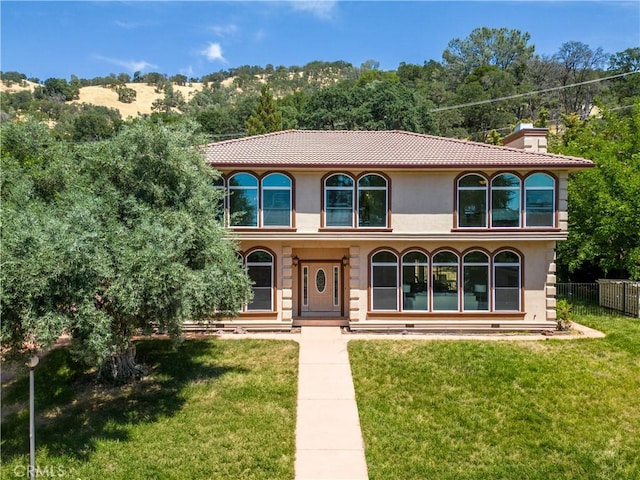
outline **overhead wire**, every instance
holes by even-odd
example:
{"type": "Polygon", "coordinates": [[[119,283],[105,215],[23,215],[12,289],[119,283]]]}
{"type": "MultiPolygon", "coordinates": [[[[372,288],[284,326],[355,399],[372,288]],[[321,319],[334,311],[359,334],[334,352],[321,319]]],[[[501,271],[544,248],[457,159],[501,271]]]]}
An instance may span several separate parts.
{"type": "Polygon", "coordinates": [[[430,112],[437,112],[467,107],[492,103],[544,93],[561,90],[574,87],[603,81],[615,78],[617,78],[640,73],[640,71],[635,71],[631,72],[627,72],[610,76],[562,86],[552,87],[545,89],[517,94],[507,96],[484,100],[449,106],[440,107],[430,110],[430,112]]]}

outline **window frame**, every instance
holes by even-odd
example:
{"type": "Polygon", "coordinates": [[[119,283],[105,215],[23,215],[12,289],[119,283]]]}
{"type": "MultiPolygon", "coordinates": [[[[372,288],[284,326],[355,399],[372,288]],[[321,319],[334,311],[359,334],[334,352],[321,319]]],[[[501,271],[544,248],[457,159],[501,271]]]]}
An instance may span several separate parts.
{"type": "Polygon", "coordinates": [[[389,220],[389,182],[388,178],[378,173],[372,173],[363,173],[357,178],[356,187],[356,202],[355,211],[357,222],[357,228],[362,229],[366,229],[387,228],[389,220]],[[384,225],[362,225],[363,220],[361,212],[361,194],[366,192],[384,192],[384,212],[382,216],[384,219],[384,225]],[[376,177],[380,179],[384,182],[384,186],[361,186],[361,182],[368,177],[376,177]]]}
{"type": "Polygon", "coordinates": [[[370,293],[369,297],[370,305],[370,311],[377,312],[398,312],[399,310],[399,265],[399,260],[397,252],[389,248],[381,248],[371,252],[369,259],[369,277],[370,293]],[[373,270],[377,267],[394,267],[395,271],[394,280],[396,285],[392,286],[385,286],[377,287],[375,283],[376,276],[373,270]],[[375,298],[376,290],[390,290],[393,289],[395,293],[395,308],[375,308],[376,299],[375,298]],[[394,256],[395,262],[377,262],[374,260],[376,256],[383,253],[388,253],[394,256]]]}
{"type": "Polygon", "coordinates": [[[431,287],[430,292],[431,296],[430,311],[435,313],[450,312],[461,312],[460,291],[460,281],[461,259],[459,253],[451,249],[444,248],[436,251],[434,251],[430,259],[431,267],[431,287]],[[456,309],[436,309],[436,293],[435,289],[436,281],[434,278],[437,266],[450,267],[455,267],[455,287],[456,309]],[[457,262],[444,262],[436,261],[437,256],[446,253],[452,254],[455,258],[457,262]]]}
{"type": "Polygon", "coordinates": [[[461,255],[462,285],[460,289],[463,298],[461,306],[461,311],[466,312],[492,312],[490,301],[491,296],[491,255],[484,250],[479,248],[473,248],[466,251],[461,255]],[[480,283],[474,283],[473,287],[470,291],[467,286],[467,275],[468,269],[483,267],[483,270],[486,275],[486,282],[484,285],[480,283]],[[466,305],[467,294],[474,295],[476,299],[476,304],[486,303],[486,308],[468,308],[466,305]],[[470,261],[466,258],[473,254],[482,254],[487,261],[470,261]],[[484,292],[480,287],[484,287],[484,292]]]}
{"type": "Polygon", "coordinates": [[[251,172],[241,171],[229,175],[227,183],[228,199],[228,223],[231,228],[258,228],[260,219],[260,191],[260,178],[251,172]],[[242,212],[244,211],[232,212],[232,204],[234,200],[233,192],[238,191],[246,191],[255,191],[255,203],[254,224],[250,225],[246,224],[244,225],[232,223],[234,214],[242,212]],[[255,181],[255,186],[236,186],[232,185],[233,179],[242,175],[250,177],[255,181]]]}
{"type": "Polygon", "coordinates": [[[391,220],[391,181],[389,177],[381,172],[369,171],[356,175],[343,171],[329,172],[323,177],[321,182],[322,190],[322,209],[321,229],[330,230],[351,230],[386,231],[390,230],[391,220]],[[384,192],[384,213],[382,216],[384,220],[384,225],[374,225],[370,226],[361,224],[362,218],[360,210],[362,204],[361,193],[368,191],[373,192],[384,192]],[[351,221],[350,225],[329,224],[330,215],[328,213],[330,209],[328,195],[330,191],[349,191],[351,195],[350,217],[351,221]],[[343,187],[327,186],[327,182],[332,178],[340,175],[349,178],[352,183],[352,187],[343,187]],[[384,182],[384,186],[361,186],[361,181],[368,176],[377,177],[384,182]]]}
{"type": "Polygon", "coordinates": [[[430,296],[431,284],[430,280],[431,266],[430,258],[427,252],[417,248],[413,248],[402,253],[400,260],[400,281],[401,295],[400,310],[404,312],[430,312],[430,296]],[[426,299],[426,309],[421,309],[405,308],[406,302],[405,293],[414,294],[419,293],[418,285],[425,285],[426,299]],[[409,287],[409,292],[406,292],[405,275],[405,266],[423,269],[424,273],[424,282],[413,282],[409,287]],[[424,256],[424,261],[414,262],[410,263],[405,260],[407,256],[412,254],[418,254],[424,256]]]}
{"type": "Polygon", "coordinates": [[[477,172],[468,172],[458,177],[456,183],[456,196],[457,208],[456,223],[457,227],[467,229],[488,228],[489,222],[489,190],[490,181],[484,174],[477,172]],[[461,196],[461,191],[463,192],[484,191],[484,209],[481,213],[484,217],[483,225],[462,225],[462,216],[467,207],[463,207],[461,196]],[[465,178],[475,176],[482,180],[478,183],[481,185],[484,180],[484,187],[466,186],[461,187],[460,184],[465,178]]]}
{"type": "Polygon", "coordinates": [[[492,262],[493,280],[492,291],[493,312],[521,312],[523,300],[522,296],[523,278],[522,274],[523,270],[523,258],[521,253],[511,248],[503,248],[493,253],[492,258],[491,256],[492,262]],[[512,267],[514,266],[518,266],[517,276],[518,282],[517,287],[498,287],[497,285],[499,276],[496,270],[501,267],[512,267]],[[517,294],[518,304],[517,309],[504,309],[498,308],[498,288],[503,289],[512,289],[517,290],[517,294]],[[510,262],[500,262],[496,261],[496,258],[503,253],[510,253],[515,255],[518,259],[518,263],[510,262]]]}
{"type": "MultiPolygon", "coordinates": [[[[350,174],[343,172],[334,172],[326,175],[322,180],[322,197],[323,201],[322,208],[323,226],[330,228],[350,229],[354,228],[355,220],[354,212],[356,201],[356,179],[350,174]],[[333,191],[350,192],[351,199],[350,212],[351,221],[349,225],[332,225],[328,224],[329,216],[327,212],[329,209],[329,203],[328,193],[333,191]],[[347,178],[351,181],[351,186],[327,186],[327,183],[332,177],[343,176],[347,178]]],[[[346,211],[348,209],[344,208],[340,210],[346,211]]]]}
{"type": "Polygon", "coordinates": [[[293,219],[293,182],[291,177],[281,172],[269,172],[260,178],[260,203],[259,207],[260,217],[260,227],[267,228],[291,228],[293,219]],[[279,225],[278,224],[268,225],[265,224],[265,192],[269,191],[286,191],[288,194],[288,223],[279,225]],[[277,176],[282,177],[288,181],[288,186],[284,187],[280,186],[265,186],[265,181],[271,177],[275,177],[277,176]]]}
{"type": "Polygon", "coordinates": [[[558,177],[551,172],[536,170],[523,174],[512,171],[500,171],[490,175],[480,172],[465,172],[457,176],[455,180],[455,193],[454,230],[558,230],[558,177]],[[470,226],[464,225],[462,220],[464,213],[463,203],[461,199],[461,192],[483,190],[479,188],[461,186],[461,181],[470,176],[477,176],[483,178],[487,183],[485,199],[486,207],[484,212],[485,216],[485,226],[470,226]],[[495,224],[494,211],[494,192],[513,190],[519,189],[518,199],[519,203],[518,226],[503,226],[495,224]],[[527,213],[528,200],[527,202],[528,193],[536,190],[550,192],[552,199],[551,211],[544,214],[551,216],[552,221],[546,225],[530,225],[527,213]],[[511,175],[519,180],[519,187],[507,187],[495,186],[496,180],[505,175],[511,175]],[[537,175],[543,175],[551,181],[552,185],[543,187],[527,186],[527,181],[537,175]]]}
{"type": "Polygon", "coordinates": [[[555,228],[557,225],[557,197],[558,193],[557,188],[558,183],[556,177],[548,172],[538,171],[529,173],[524,179],[523,184],[523,206],[524,228],[555,228]],[[528,222],[527,206],[528,208],[527,193],[530,191],[548,191],[551,193],[552,201],[551,212],[550,212],[552,219],[551,225],[529,225],[528,222]],[[549,187],[528,187],[526,182],[537,175],[544,176],[551,180],[552,185],[549,187]]]}
{"type": "Polygon", "coordinates": [[[490,205],[489,212],[491,219],[490,225],[492,229],[516,229],[521,228],[522,224],[523,209],[522,202],[522,179],[516,174],[509,172],[502,172],[492,176],[489,189],[490,191],[490,205]],[[511,192],[513,191],[517,192],[516,198],[518,203],[517,206],[517,225],[496,225],[497,210],[494,206],[498,192],[511,192]],[[508,177],[506,176],[514,177],[517,181],[517,187],[511,186],[496,186],[495,183],[502,177],[508,177]]]}
{"type": "Polygon", "coordinates": [[[247,313],[268,312],[274,312],[275,310],[274,304],[275,300],[276,270],[276,258],[273,252],[263,247],[257,247],[247,251],[243,257],[243,263],[248,275],[250,276],[249,271],[251,266],[257,266],[259,267],[270,266],[270,285],[267,287],[259,287],[251,286],[253,292],[256,287],[265,290],[269,289],[270,299],[270,309],[255,308],[250,308],[250,302],[245,302],[242,310],[247,313]],[[268,262],[254,261],[256,262],[250,262],[249,258],[256,253],[264,253],[270,256],[271,260],[268,262]]]}

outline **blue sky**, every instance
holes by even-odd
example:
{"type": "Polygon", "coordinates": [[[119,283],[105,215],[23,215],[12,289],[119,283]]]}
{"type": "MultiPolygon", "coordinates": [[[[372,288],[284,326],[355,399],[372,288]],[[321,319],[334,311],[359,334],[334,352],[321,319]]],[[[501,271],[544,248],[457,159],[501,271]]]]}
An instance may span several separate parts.
{"type": "Polygon", "coordinates": [[[117,2],[97,1],[35,2],[2,0],[0,4],[1,26],[0,70],[18,71],[43,80],[50,77],[69,78],[71,74],[86,78],[139,70],[200,77],[209,73],[245,65],[301,66],[314,60],[331,61],[343,60],[357,66],[368,60],[378,61],[382,70],[395,70],[401,62],[423,65],[426,60],[442,61],[442,53],[451,39],[467,37],[476,27],[507,28],[529,32],[537,54],[553,55],[565,41],[579,41],[612,54],[640,44],[640,0],[614,1],[438,1],[140,1],[117,2]]]}

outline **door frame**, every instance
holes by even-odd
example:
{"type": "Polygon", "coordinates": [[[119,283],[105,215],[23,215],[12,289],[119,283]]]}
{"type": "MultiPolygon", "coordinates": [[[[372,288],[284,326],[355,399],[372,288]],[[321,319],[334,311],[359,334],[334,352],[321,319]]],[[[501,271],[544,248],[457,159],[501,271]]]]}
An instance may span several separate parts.
{"type": "Polygon", "coordinates": [[[298,287],[297,292],[297,306],[296,310],[298,319],[344,319],[345,318],[345,266],[341,257],[336,259],[300,259],[297,266],[298,287]],[[312,312],[302,312],[303,302],[302,303],[303,290],[303,268],[313,264],[330,264],[334,267],[337,266],[339,270],[339,294],[338,298],[340,306],[339,315],[333,315],[320,312],[316,314],[312,312]]]}

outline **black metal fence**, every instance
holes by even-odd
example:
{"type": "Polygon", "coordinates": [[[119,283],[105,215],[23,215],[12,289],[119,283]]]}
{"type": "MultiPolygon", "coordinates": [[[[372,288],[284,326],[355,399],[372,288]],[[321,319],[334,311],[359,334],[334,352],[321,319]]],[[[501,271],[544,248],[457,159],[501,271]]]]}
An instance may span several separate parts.
{"type": "Polygon", "coordinates": [[[566,300],[572,307],[573,314],[584,315],[601,315],[612,316],[625,315],[637,316],[637,311],[629,308],[630,302],[638,302],[637,293],[635,295],[635,299],[628,294],[633,292],[629,288],[625,288],[622,294],[614,294],[619,301],[614,302],[610,300],[612,294],[610,285],[599,283],[558,283],[556,286],[556,298],[566,300]]]}

